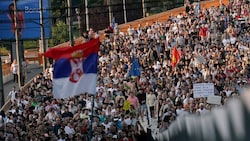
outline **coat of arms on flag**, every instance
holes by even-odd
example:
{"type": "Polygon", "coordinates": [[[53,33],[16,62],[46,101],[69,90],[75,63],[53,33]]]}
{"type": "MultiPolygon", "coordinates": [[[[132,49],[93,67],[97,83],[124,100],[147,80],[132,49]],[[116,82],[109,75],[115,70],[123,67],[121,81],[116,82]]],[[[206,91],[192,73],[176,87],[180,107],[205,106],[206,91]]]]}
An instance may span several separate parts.
{"type": "Polygon", "coordinates": [[[69,80],[74,83],[77,83],[78,81],[82,76],[84,72],[83,71],[82,63],[83,63],[86,57],[81,57],[85,55],[84,54],[83,50],[77,50],[70,55],[72,55],[72,59],[68,61],[70,61],[70,66],[71,64],[72,71],[70,75],[69,80]]]}
{"type": "Polygon", "coordinates": [[[53,76],[53,94],[54,98],[66,98],[82,93],[96,94],[97,72],[97,65],[99,45],[100,44],[99,39],[94,39],[87,42],[73,47],[53,48],[48,50],[44,55],[47,57],[53,58],[55,60],[53,76]]]}

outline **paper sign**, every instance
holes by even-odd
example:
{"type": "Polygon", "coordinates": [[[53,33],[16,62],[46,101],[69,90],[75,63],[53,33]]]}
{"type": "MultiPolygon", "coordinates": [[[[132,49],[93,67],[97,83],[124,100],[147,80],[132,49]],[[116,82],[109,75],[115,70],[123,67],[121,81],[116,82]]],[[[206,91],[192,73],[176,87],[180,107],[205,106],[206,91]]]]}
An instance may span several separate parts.
{"type": "Polygon", "coordinates": [[[221,98],[223,97],[219,96],[210,96],[208,97],[207,98],[207,103],[211,104],[220,105],[221,105],[221,98]]]}
{"type": "Polygon", "coordinates": [[[193,94],[194,98],[198,98],[212,96],[214,95],[214,84],[212,83],[195,83],[197,84],[193,84],[193,94]]]}

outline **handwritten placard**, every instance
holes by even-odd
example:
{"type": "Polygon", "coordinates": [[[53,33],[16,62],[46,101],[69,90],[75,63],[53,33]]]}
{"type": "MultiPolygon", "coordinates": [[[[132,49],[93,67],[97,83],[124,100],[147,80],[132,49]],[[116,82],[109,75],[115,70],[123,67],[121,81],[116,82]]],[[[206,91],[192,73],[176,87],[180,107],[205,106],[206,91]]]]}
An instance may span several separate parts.
{"type": "Polygon", "coordinates": [[[219,96],[210,96],[208,97],[207,98],[207,103],[211,104],[220,105],[221,105],[221,98],[223,97],[219,96]]]}
{"type": "Polygon", "coordinates": [[[212,96],[214,95],[214,84],[212,83],[196,83],[194,84],[193,85],[193,94],[194,98],[198,98],[212,96]]]}

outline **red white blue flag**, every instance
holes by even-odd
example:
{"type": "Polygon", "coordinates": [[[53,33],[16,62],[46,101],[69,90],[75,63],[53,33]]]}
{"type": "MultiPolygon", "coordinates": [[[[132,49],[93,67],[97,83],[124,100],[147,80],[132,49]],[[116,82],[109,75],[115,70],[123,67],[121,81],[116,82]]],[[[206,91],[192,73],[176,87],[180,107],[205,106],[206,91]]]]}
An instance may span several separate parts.
{"type": "Polygon", "coordinates": [[[94,39],[87,42],[73,47],[53,48],[50,49],[43,55],[50,58],[52,58],[55,60],[53,76],[53,94],[54,98],[66,98],[77,95],[83,93],[96,94],[97,76],[97,65],[99,45],[100,45],[99,39],[94,39]]]}

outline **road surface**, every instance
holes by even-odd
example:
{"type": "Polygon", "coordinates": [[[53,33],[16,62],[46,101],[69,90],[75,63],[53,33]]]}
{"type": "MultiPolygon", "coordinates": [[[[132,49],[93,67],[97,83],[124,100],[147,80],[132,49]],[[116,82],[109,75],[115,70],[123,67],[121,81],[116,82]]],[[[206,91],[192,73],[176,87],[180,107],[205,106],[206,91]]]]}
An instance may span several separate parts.
{"type": "MultiPolygon", "coordinates": [[[[30,64],[29,66],[29,70],[28,68],[29,72],[27,74],[27,79],[25,80],[25,84],[26,83],[32,79],[33,79],[33,77],[42,72],[42,67],[37,64],[30,64]]],[[[18,83],[14,83],[12,80],[10,81],[6,83],[5,83],[3,87],[4,87],[4,97],[6,102],[7,98],[7,97],[10,91],[12,90],[13,86],[17,86],[15,87],[19,89],[18,87],[18,83]]]]}

